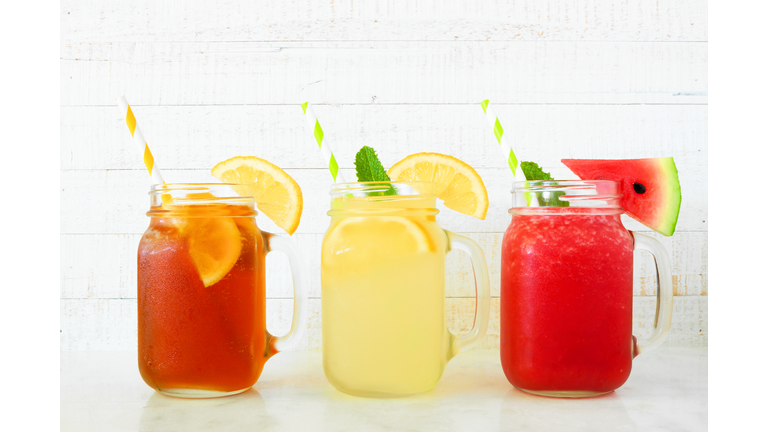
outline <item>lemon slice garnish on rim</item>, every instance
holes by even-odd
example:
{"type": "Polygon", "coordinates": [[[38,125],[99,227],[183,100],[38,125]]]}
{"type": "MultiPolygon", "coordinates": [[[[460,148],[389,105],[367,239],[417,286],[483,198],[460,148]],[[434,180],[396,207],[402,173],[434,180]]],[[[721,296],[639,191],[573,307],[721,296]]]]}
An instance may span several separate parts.
{"type": "Polygon", "coordinates": [[[444,201],[445,206],[458,212],[484,220],[487,212],[489,203],[486,189],[482,180],[476,171],[469,165],[454,157],[437,153],[416,153],[405,158],[393,165],[387,173],[393,181],[427,181],[436,183],[435,190],[437,197],[444,201]]]}
{"type": "Polygon", "coordinates": [[[219,163],[211,170],[211,174],[223,182],[236,183],[242,185],[235,188],[240,196],[252,196],[258,209],[289,234],[293,235],[299,224],[303,206],[302,193],[298,183],[283,170],[275,165],[263,159],[251,156],[240,156],[231,158],[219,163]]]}

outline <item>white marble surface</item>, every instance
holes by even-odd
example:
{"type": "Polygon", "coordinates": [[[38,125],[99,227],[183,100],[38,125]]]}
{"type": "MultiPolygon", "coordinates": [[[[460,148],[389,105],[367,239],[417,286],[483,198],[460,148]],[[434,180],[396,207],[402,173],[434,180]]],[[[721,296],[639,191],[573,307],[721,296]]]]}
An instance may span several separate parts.
{"type": "Polygon", "coordinates": [[[574,400],[551,399],[529,395],[514,389],[504,377],[496,350],[476,350],[461,354],[448,364],[442,381],[432,392],[407,398],[379,400],[353,397],[337,392],[323,376],[320,351],[303,351],[280,353],[268,362],[260,380],[252,389],[240,395],[220,399],[188,400],[171,398],[156,393],[144,384],[138,374],[136,352],[61,352],[61,431],[68,431],[387,431],[482,431],[707,431],[707,348],[661,348],[636,358],[631,376],[626,384],[616,392],[597,398],[574,400]]]}

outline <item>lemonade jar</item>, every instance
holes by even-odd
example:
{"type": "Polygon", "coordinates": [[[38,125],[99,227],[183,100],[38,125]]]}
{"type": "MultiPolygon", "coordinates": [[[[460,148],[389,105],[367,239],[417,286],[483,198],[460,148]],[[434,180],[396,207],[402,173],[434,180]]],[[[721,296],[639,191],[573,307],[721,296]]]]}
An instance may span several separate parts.
{"type": "Polygon", "coordinates": [[[479,344],[487,330],[490,299],[488,275],[484,256],[479,246],[468,238],[442,229],[436,222],[436,196],[432,182],[365,182],[335,184],[331,191],[331,221],[322,243],[321,260],[323,364],[326,377],[335,388],[348,394],[371,397],[393,397],[425,392],[437,385],[449,360],[458,353],[479,344]],[[473,327],[468,333],[456,337],[447,329],[445,313],[445,256],[454,248],[469,253],[476,274],[477,310],[473,327]]]}
{"type": "Polygon", "coordinates": [[[226,396],[246,391],[257,381],[267,360],[276,353],[298,342],[303,328],[306,292],[301,257],[291,241],[283,237],[260,231],[256,224],[253,197],[237,195],[236,185],[216,184],[158,184],[151,188],[150,223],[138,246],[138,357],[141,376],[150,387],[165,395],[190,398],[226,396]],[[286,336],[274,337],[266,329],[265,257],[272,249],[282,251],[288,255],[293,275],[295,300],[292,327],[286,336]]]}

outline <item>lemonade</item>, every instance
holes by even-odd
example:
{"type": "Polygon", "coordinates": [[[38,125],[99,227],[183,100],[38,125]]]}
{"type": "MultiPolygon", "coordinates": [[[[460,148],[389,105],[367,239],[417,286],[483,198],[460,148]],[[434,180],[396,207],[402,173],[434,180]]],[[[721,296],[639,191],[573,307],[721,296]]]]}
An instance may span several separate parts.
{"type": "Polygon", "coordinates": [[[448,247],[446,233],[435,223],[435,195],[346,197],[341,193],[331,203],[331,224],[324,238],[322,250],[322,299],[324,367],[327,378],[336,388],[347,393],[371,396],[399,395],[423,392],[433,388],[441,378],[445,365],[452,355],[449,349],[453,338],[446,328],[444,296],[445,255],[448,247]]]}
{"type": "Polygon", "coordinates": [[[340,391],[354,395],[372,397],[393,397],[425,392],[437,385],[449,360],[459,352],[479,343],[487,328],[489,287],[485,262],[480,249],[472,240],[444,230],[436,223],[436,199],[434,182],[361,182],[335,185],[331,193],[331,222],[323,241],[321,255],[323,362],[326,377],[340,391]],[[469,252],[477,273],[478,307],[477,322],[469,335],[455,336],[447,329],[445,313],[445,256],[454,247],[469,252]]]}
{"type": "Polygon", "coordinates": [[[482,219],[488,210],[487,194],[481,179],[470,166],[455,158],[434,153],[418,153],[405,158],[386,171],[372,148],[365,146],[354,157],[358,183],[338,183],[331,189],[331,222],[323,241],[321,255],[323,362],[326,377],[339,391],[365,397],[396,397],[428,391],[438,384],[447,362],[458,353],[479,344],[487,329],[490,297],[487,269],[482,251],[471,239],[443,230],[436,222],[436,199],[440,199],[452,209],[482,219]],[[477,299],[477,311],[473,328],[466,334],[455,336],[447,330],[445,314],[445,256],[454,247],[469,252],[475,272],[477,299]]]}

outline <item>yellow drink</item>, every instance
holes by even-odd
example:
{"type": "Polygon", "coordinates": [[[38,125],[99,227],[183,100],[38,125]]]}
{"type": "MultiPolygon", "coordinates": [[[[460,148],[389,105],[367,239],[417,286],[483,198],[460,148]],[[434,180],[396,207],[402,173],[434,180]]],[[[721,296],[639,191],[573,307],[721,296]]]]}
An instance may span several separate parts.
{"type": "Polygon", "coordinates": [[[449,250],[449,236],[457,236],[441,229],[435,221],[436,207],[430,184],[408,184],[428,193],[420,194],[411,188],[412,195],[365,196],[361,191],[334,193],[329,214],[333,218],[323,241],[321,262],[323,338],[323,361],[326,377],[339,391],[360,396],[383,397],[399,396],[427,391],[437,386],[448,360],[457,352],[454,342],[455,338],[447,329],[445,317],[445,256],[449,250]]]}

